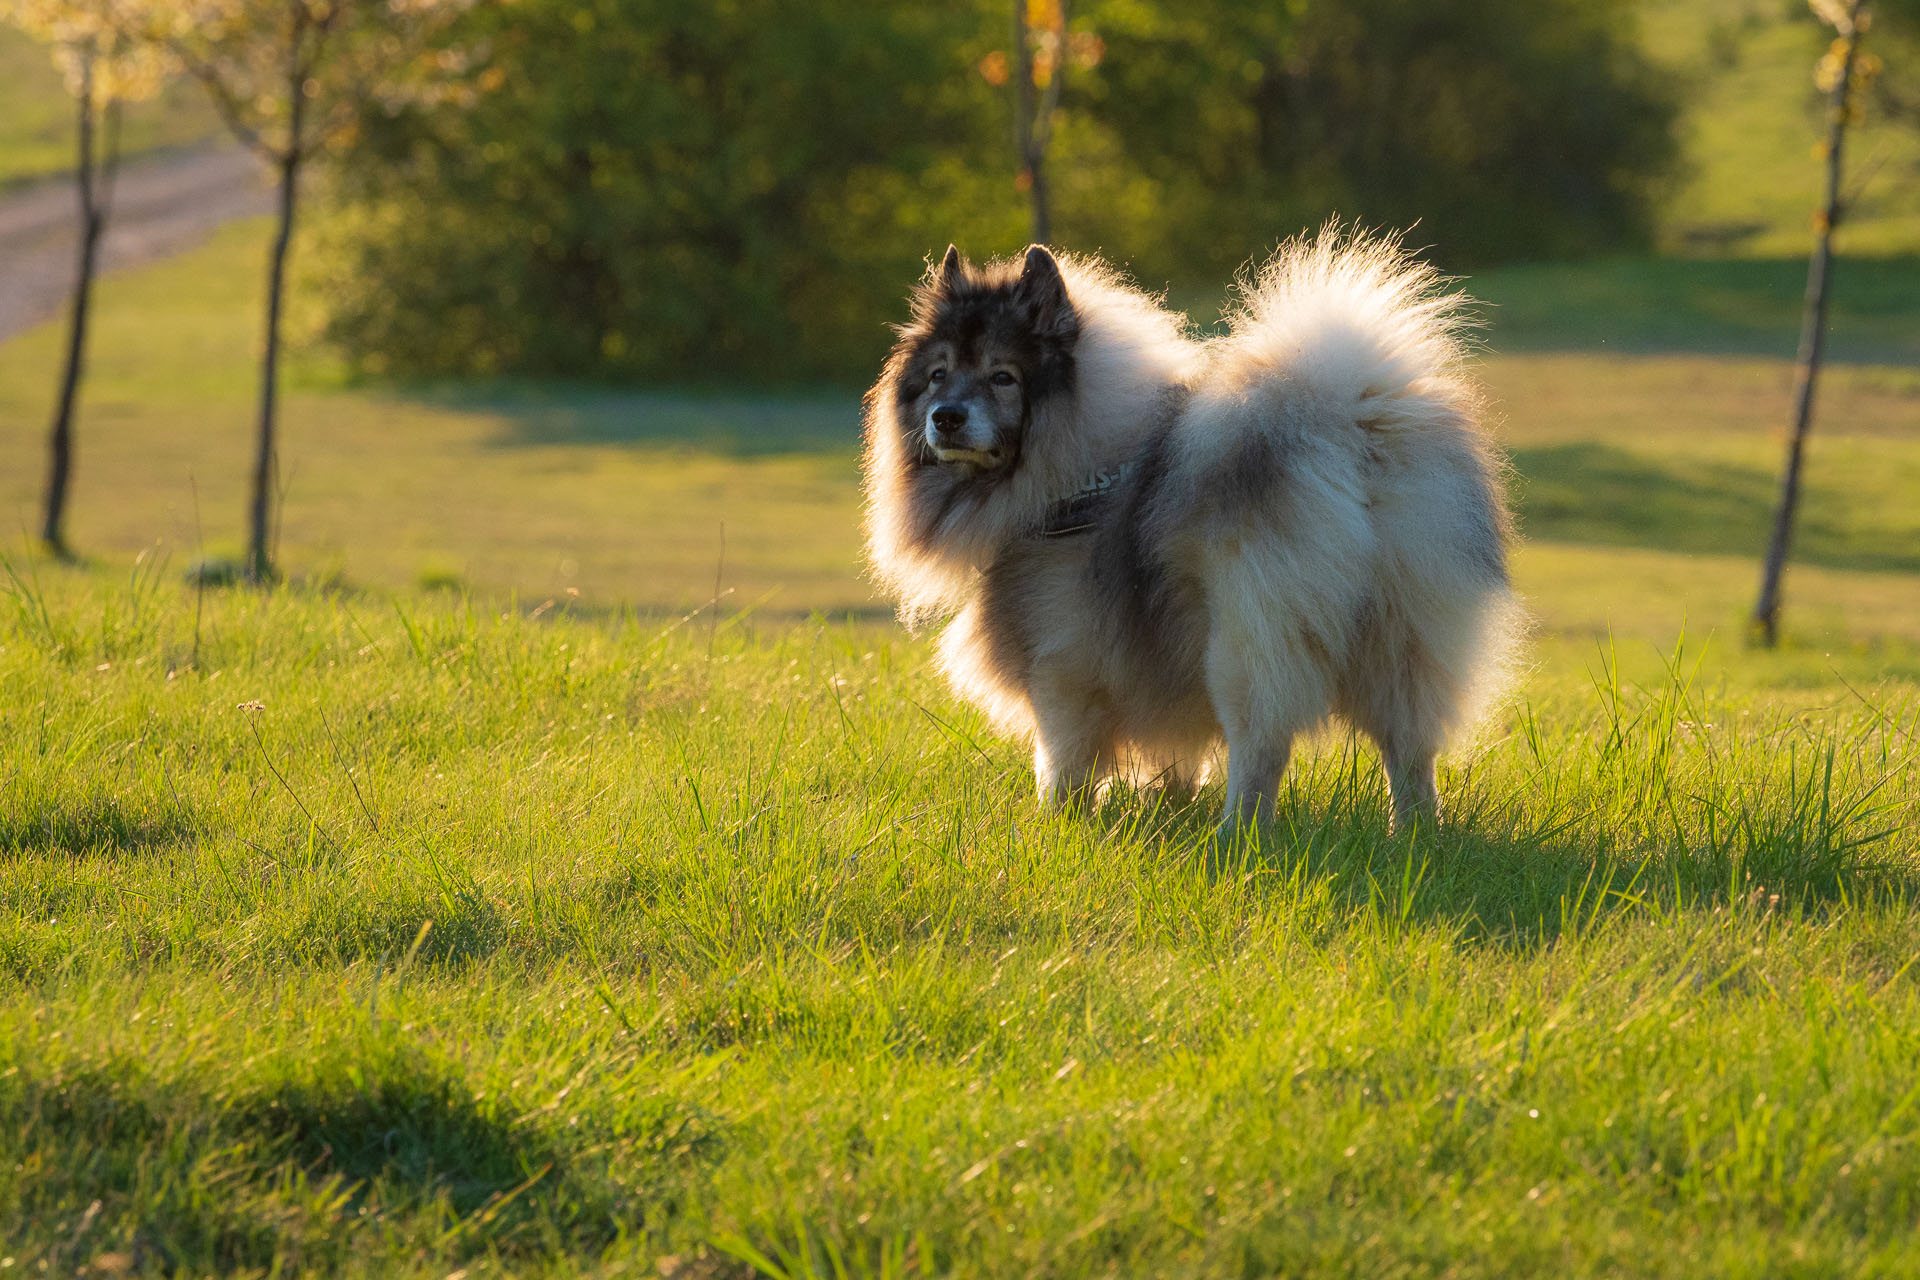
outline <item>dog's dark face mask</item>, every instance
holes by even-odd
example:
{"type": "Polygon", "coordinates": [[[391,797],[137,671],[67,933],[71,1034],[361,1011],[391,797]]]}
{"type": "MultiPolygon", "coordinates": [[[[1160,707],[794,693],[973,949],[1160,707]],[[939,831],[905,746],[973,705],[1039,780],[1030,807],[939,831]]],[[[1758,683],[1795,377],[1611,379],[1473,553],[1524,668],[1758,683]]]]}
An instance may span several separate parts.
{"type": "Polygon", "coordinates": [[[1020,264],[976,270],[951,246],[932,282],[915,298],[917,324],[905,335],[910,349],[899,396],[901,431],[907,436],[911,452],[922,464],[964,469],[968,474],[999,473],[1017,465],[1036,405],[1071,386],[1078,321],[1057,262],[1043,246],[1030,247],[1020,264]]]}

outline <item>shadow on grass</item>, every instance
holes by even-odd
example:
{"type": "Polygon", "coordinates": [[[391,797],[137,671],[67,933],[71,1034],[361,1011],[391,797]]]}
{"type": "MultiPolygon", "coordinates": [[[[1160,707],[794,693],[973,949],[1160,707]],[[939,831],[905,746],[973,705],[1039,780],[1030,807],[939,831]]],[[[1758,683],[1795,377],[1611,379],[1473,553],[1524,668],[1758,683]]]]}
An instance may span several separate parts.
{"type": "MultiPolygon", "coordinates": [[[[1764,543],[1776,495],[1777,477],[1763,470],[1692,459],[1669,464],[1603,443],[1581,442],[1515,451],[1512,458],[1521,478],[1515,489],[1523,527],[1529,537],[1576,543],[1633,546],[1694,553],[1750,556],[1764,543]]],[[[1920,573],[1920,547],[1889,536],[1835,525],[1832,505],[1815,500],[1804,502],[1795,528],[1794,561],[1838,569],[1920,573]]]]}
{"type": "Polygon", "coordinates": [[[254,1095],[235,1109],[234,1125],[263,1136],[301,1166],[325,1169],[388,1200],[395,1189],[409,1196],[444,1194],[454,1213],[465,1216],[521,1186],[530,1190],[552,1177],[554,1189],[566,1181],[560,1153],[549,1147],[534,1126],[519,1126],[496,1103],[484,1107],[470,1085],[404,1051],[382,1048],[364,1056],[342,1060],[254,1095]]]}
{"type": "Polygon", "coordinates": [[[583,1112],[591,1123],[501,1093],[371,1028],[307,1054],[248,1060],[210,1091],[199,1079],[167,1078],[133,1057],[8,1073],[0,1082],[0,1122],[25,1151],[40,1152],[39,1193],[66,1205],[101,1200],[127,1208],[127,1224],[103,1223],[103,1234],[131,1225],[135,1252],[162,1261],[170,1272],[270,1267],[293,1256],[308,1264],[351,1259],[355,1226],[405,1233],[416,1229],[452,1252],[539,1253],[556,1231],[589,1250],[617,1237],[622,1198],[636,1194],[671,1213],[680,1183],[724,1149],[718,1125],[704,1111],[662,1094],[583,1112]],[[170,1173],[156,1181],[151,1170],[155,1150],[165,1150],[170,1173]]]}
{"type": "Polygon", "coordinates": [[[562,445],[629,446],[639,448],[688,448],[733,457],[756,457],[796,453],[854,454],[859,448],[861,412],[858,395],[842,391],[799,390],[782,393],[750,393],[624,389],[575,384],[504,381],[487,383],[431,385],[391,390],[389,394],[431,406],[492,417],[499,427],[491,443],[502,448],[562,445]]]}
{"type": "Polygon", "coordinates": [[[1607,740],[1539,795],[1467,765],[1442,778],[1443,819],[1397,832],[1389,830],[1389,803],[1377,754],[1356,735],[1323,754],[1309,754],[1285,777],[1274,818],[1229,841],[1210,838],[1223,809],[1218,783],[1186,802],[1154,802],[1143,796],[1111,795],[1091,820],[1164,856],[1194,856],[1217,883],[1241,878],[1251,892],[1321,900],[1334,909],[1324,920],[1334,930],[1396,921],[1439,924],[1470,941],[1505,946],[1547,946],[1567,931],[1622,914],[1709,910],[1760,896],[1790,910],[1816,914],[1835,904],[1920,899],[1920,873],[1888,839],[1898,836],[1907,808],[1891,775],[1849,773],[1846,762],[1861,744],[1822,743],[1782,764],[1770,752],[1747,759],[1730,742],[1720,782],[1669,772],[1674,734],[1685,718],[1704,714],[1678,680],[1641,696],[1599,688],[1611,706],[1607,740]]]}
{"type": "Polygon", "coordinates": [[[560,1105],[569,1088],[542,1107],[489,1088],[448,1065],[434,1064],[415,1047],[369,1033],[299,1066],[289,1078],[249,1094],[233,1111],[233,1127],[256,1134],[286,1162],[337,1175],[356,1188],[359,1200],[379,1208],[413,1209],[438,1201],[458,1219],[447,1235],[467,1234],[473,1247],[513,1252],[515,1238],[531,1233],[530,1247],[538,1251],[541,1231],[558,1230],[585,1248],[609,1243],[618,1232],[618,1202],[624,1190],[672,1210],[675,1185],[696,1166],[717,1157],[725,1147],[717,1122],[703,1110],[664,1094],[648,1094],[571,1115],[560,1105]]]}
{"type": "MultiPolygon", "coordinates": [[[[1565,933],[1625,912],[1713,909],[1772,894],[1790,910],[1812,913],[1840,903],[1913,900],[1920,892],[1920,878],[1908,866],[1876,858],[1876,847],[1888,832],[1853,833],[1852,815],[1837,813],[1810,789],[1805,800],[1778,811],[1731,814],[1730,826],[1701,841],[1672,840],[1654,850],[1614,848],[1605,836],[1574,831],[1572,822],[1530,830],[1515,812],[1494,819],[1473,810],[1434,829],[1391,834],[1386,827],[1384,795],[1374,806],[1350,792],[1327,807],[1294,794],[1273,821],[1241,844],[1212,849],[1207,866],[1216,877],[1252,874],[1281,883],[1319,882],[1346,911],[1392,920],[1453,926],[1466,942],[1527,947],[1548,946],[1565,933]]],[[[1184,814],[1177,818],[1183,833],[1193,820],[1184,814]]]]}
{"type": "MultiPolygon", "coordinates": [[[[1806,276],[1806,260],[1797,259],[1623,259],[1571,264],[1524,265],[1491,270],[1466,280],[1463,288],[1487,303],[1487,345],[1497,352],[1600,350],[1618,353],[1752,354],[1792,359],[1796,351],[1806,276]]],[[[1837,263],[1829,324],[1829,359],[1842,362],[1910,364],[1920,360],[1920,256],[1904,255],[1867,260],[1843,258],[1837,263]]]]}
{"type": "Polygon", "coordinates": [[[333,901],[317,904],[282,942],[289,960],[302,963],[318,960],[341,964],[364,962],[395,964],[410,956],[419,964],[457,968],[485,959],[515,942],[513,924],[502,903],[484,896],[467,873],[442,873],[437,894],[367,902],[346,913],[333,901]]]}
{"type": "Polygon", "coordinates": [[[15,808],[0,809],[0,855],[80,856],[145,854],[188,844],[204,835],[204,827],[190,812],[170,803],[133,806],[116,796],[105,795],[79,800],[36,797],[15,808]]]}
{"type": "Polygon", "coordinates": [[[163,1087],[142,1063],[123,1057],[73,1068],[13,1070],[0,1077],[0,1125],[10,1140],[9,1150],[30,1156],[36,1171],[16,1211],[9,1248],[42,1254],[42,1268],[69,1275],[90,1274],[86,1259],[110,1244],[125,1252],[139,1271],[265,1269],[281,1254],[292,1214],[255,1212],[244,1189],[228,1185],[216,1196],[200,1181],[214,1161],[236,1153],[214,1137],[204,1094],[163,1087]],[[95,1204],[78,1230],[60,1230],[73,1205],[95,1204]],[[152,1185],[151,1168],[163,1150],[173,1173],[157,1188],[152,1185]],[[40,1240],[33,1239],[42,1222],[50,1228],[40,1240]],[[195,1156],[207,1163],[194,1169],[195,1156]]]}

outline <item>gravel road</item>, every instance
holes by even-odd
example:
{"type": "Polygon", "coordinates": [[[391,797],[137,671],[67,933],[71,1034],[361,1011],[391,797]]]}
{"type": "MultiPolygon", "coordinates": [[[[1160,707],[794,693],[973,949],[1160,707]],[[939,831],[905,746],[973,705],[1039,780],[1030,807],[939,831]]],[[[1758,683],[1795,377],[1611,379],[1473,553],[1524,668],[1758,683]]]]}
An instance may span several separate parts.
{"type": "MultiPolygon", "coordinates": [[[[199,148],[141,157],[123,163],[117,180],[100,262],[103,273],[150,262],[194,247],[228,221],[271,212],[271,194],[259,166],[247,152],[229,146],[199,148]]],[[[59,314],[71,290],[77,255],[77,197],[71,177],[40,182],[0,194],[0,341],[59,314]]]]}

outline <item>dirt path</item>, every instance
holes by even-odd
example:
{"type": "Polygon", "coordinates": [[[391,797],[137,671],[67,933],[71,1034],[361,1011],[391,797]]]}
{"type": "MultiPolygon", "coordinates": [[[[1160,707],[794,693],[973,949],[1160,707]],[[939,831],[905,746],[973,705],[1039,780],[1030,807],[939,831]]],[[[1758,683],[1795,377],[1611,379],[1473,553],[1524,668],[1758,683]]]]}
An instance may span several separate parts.
{"type": "MultiPolygon", "coordinates": [[[[102,248],[103,273],[142,264],[194,247],[225,222],[271,211],[271,197],[258,166],[248,153],[232,147],[207,147],[126,161],[115,185],[112,211],[102,248]]],[[[58,314],[71,291],[77,246],[77,200],[70,177],[37,183],[0,196],[0,341],[58,314]]]]}

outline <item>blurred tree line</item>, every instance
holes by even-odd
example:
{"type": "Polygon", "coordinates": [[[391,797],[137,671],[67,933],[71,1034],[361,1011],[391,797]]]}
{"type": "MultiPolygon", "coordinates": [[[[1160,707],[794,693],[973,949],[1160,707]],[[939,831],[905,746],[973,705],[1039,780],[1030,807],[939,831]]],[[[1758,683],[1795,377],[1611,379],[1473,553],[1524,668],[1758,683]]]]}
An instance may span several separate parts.
{"type": "MultiPolygon", "coordinates": [[[[1010,0],[814,0],[514,0],[477,7],[448,32],[433,57],[439,92],[371,95],[334,169],[335,201],[319,244],[334,339],[369,373],[516,373],[651,378],[838,378],[869,373],[927,256],[953,239],[976,257],[1020,248],[1029,236],[1029,167],[1015,147],[1017,105],[1007,71],[1015,30],[1048,31],[1045,0],[1013,22],[1010,0]]],[[[1444,266],[1586,254],[1644,243],[1660,186],[1673,165],[1676,94],[1637,53],[1626,0],[1080,0],[1037,72],[1063,78],[1048,94],[1046,171],[1054,242],[1123,260],[1144,283],[1217,283],[1276,240],[1334,214],[1413,231],[1444,266]]]]}

